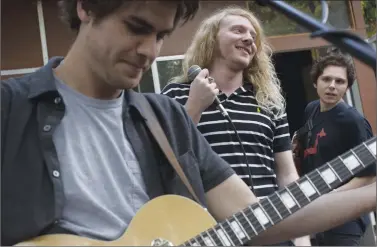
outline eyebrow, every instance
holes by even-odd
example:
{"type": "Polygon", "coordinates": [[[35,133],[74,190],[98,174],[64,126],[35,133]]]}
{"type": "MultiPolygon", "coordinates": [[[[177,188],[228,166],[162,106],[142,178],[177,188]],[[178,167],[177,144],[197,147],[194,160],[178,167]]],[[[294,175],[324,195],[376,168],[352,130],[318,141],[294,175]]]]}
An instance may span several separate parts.
{"type": "Polygon", "coordinates": [[[329,75],[322,75],[322,77],[327,78],[329,78],[339,80],[345,81],[347,79],[345,78],[340,77],[329,75]]]}
{"type": "MultiPolygon", "coordinates": [[[[156,29],[153,25],[144,19],[141,18],[136,16],[130,16],[129,19],[130,20],[137,24],[142,26],[150,31],[155,31],[156,29]]],[[[159,33],[167,34],[171,34],[173,32],[174,28],[174,27],[160,31],[159,33]]]]}

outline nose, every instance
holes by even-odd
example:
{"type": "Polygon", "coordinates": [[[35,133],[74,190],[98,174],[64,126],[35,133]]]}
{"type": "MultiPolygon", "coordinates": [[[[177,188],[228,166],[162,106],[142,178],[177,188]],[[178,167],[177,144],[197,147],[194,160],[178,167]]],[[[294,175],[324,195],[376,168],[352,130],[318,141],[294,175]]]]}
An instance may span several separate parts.
{"type": "Polygon", "coordinates": [[[160,42],[157,41],[155,36],[151,35],[147,37],[144,37],[139,43],[137,50],[138,55],[140,55],[146,58],[150,61],[154,61],[157,56],[161,47],[161,46],[160,42]]]}
{"type": "Polygon", "coordinates": [[[330,82],[329,88],[334,89],[335,89],[335,80],[331,80],[331,84],[330,82]]]}
{"type": "Polygon", "coordinates": [[[243,42],[244,45],[249,46],[253,44],[254,40],[252,36],[250,35],[252,34],[246,34],[243,38],[242,42],[243,42]]]}

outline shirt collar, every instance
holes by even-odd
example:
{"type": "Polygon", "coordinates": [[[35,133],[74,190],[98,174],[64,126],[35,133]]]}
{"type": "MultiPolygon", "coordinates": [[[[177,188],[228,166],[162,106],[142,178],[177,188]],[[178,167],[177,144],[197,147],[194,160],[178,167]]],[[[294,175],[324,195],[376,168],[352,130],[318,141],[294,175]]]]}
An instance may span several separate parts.
{"type": "MultiPolygon", "coordinates": [[[[30,85],[30,90],[28,96],[30,99],[37,98],[47,93],[55,92],[58,93],[55,82],[55,78],[53,70],[55,68],[61,63],[64,58],[62,57],[52,57],[46,65],[37,70],[31,78],[30,85]]],[[[135,92],[132,88],[128,90],[125,90],[124,97],[125,97],[124,104],[124,112],[127,114],[129,107],[134,107],[145,120],[146,118],[146,114],[143,110],[142,104],[140,102],[144,96],[142,93],[135,92]]]]}
{"type": "Polygon", "coordinates": [[[130,90],[126,90],[124,94],[125,99],[124,102],[124,111],[127,115],[128,112],[132,113],[133,112],[129,111],[130,107],[132,107],[137,110],[137,111],[144,120],[147,119],[146,115],[148,114],[142,109],[144,109],[141,103],[142,97],[144,97],[144,95],[142,93],[136,92],[132,89],[128,89],[130,90]]]}
{"type": "Polygon", "coordinates": [[[254,91],[254,87],[253,87],[252,83],[251,83],[247,81],[245,81],[241,87],[240,89],[244,92],[252,92],[254,91]]]}
{"type": "MultiPolygon", "coordinates": [[[[55,68],[59,65],[64,58],[62,57],[52,57],[46,65],[37,70],[31,77],[30,82],[30,88],[28,96],[30,100],[31,99],[37,98],[48,93],[54,92],[58,93],[55,82],[55,78],[53,70],[55,68]]],[[[135,91],[131,89],[129,90],[125,90],[124,96],[127,100],[124,100],[124,110],[128,109],[127,105],[128,106],[133,106],[140,114],[144,118],[145,114],[142,109],[143,109],[140,103],[140,97],[145,97],[139,93],[135,92],[135,91]]]]}
{"type": "Polygon", "coordinates": [[[63,57],[52,57],[46,65],[38,69],[30,78],[30,88],[28,96],[29,99],[37,98],[38,97],[49,92],[57,92],[57,89],[55,83],[55,79],[53,69],[57,67],[63,59],[63,57]]]}

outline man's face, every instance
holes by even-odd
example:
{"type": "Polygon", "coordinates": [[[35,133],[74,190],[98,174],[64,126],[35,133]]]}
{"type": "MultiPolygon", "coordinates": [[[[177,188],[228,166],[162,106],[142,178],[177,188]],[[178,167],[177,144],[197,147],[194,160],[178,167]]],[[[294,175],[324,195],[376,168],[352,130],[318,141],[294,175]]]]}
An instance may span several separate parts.
{"type": "Polygon", "coordinates": [[[218,40],[218,51],[219,53],[216,58],[219,58],[223,60],[232,68],[236,70],[243,70],[248,66],[255,54],[257,50],[256,43],[255,45],[256,32],[253,26],[247,18],[239,16],[233,15],[229,15],[222,20],[220,24],[217,40],[218,40]]]}
{"type": "Polygon", "coordinates": [[[147,71],[159,53],[165,36],[173,32],[175,14],[177,9],[176,3],[162,3],[158,1],[140,2],[136,1],[129,4],[94,24],[91,18],[88,24],[83,26],[84,40],[90,66],[97,75],[105,82],[115,89],[128,89],[136,87],[142,78],[143,72],[147,71]]]}
{"type": "Polygon", "coordinates": [[[331,107],[336,105],[343,97],[347,90],[348,86],[347,76],[347,72],[346,68],[337,66],[327,66],[317,80],[317,84],[313,85],[316,89],[321,102],[327,107],[331,107]]]}

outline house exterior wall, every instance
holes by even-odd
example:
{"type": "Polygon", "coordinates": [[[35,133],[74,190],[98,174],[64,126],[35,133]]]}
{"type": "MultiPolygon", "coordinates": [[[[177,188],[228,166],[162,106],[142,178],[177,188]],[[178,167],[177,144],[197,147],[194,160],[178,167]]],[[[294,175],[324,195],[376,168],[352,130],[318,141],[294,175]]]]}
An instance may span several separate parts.
{"type": "MultiPolygon", "coordinates": [[[[1,75],[2,79],[13,76],[19,76],[29,73],[42,66],[53,56],[64,56],[74,40],[75,36],[59,18],[59,13],[56,0],[3,0],[1,4],[1,14],[2,18],[1,25],[1,75]]],[[[178,28],[165,42],[161,51],[160,56],[152,66],[151,70],[146,73],[139,87],[139,91],[153,91],[158,93],[167,82],[167,78],[171,78],[180,68],[180,62],[190,42],[193,35],[201,21],[217,9],[230,5],[230,2],[222,1],[203,1],[199,12],[193,20],[178,28]]],[[[298,28],[291,30],[274,30],[273,25],[269,25],[269,18],[274,18],[274,14],[267,16],[268,12],[254,8],[261,15],[262,25],[266,26],[269,41],[273,48],[274,52],[286,52],[326,47],[330,44],[321,39],[311,39],[306,32],[298,28]]],[[[368,118],[376,134],[376,82],[374,72],[369,68],[356,59],[354,59],[357,75],[357,82],[347,97],[349,102],[354,105],[368,118]]],[[[340,27],[348,29],[364,37],[366,33],[365,24],[362,16],[361,5],[360,1],[343,1],[348,11],[343,23],[339,22],[340,27]]],[[[246,7],[254,7],[245,1],[232,1],[231,4],[246,7]]],[[[339,11],[337,6],[330,11],[339,11]]],[[[343,14],[333,12],[331,16],[343,14]]],[[[337,19],[331,21],[338,21],[337,19]]]]}

